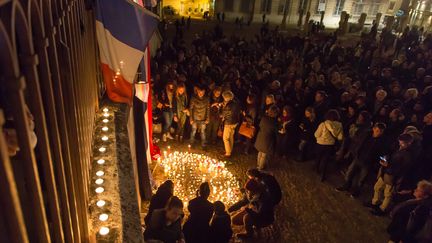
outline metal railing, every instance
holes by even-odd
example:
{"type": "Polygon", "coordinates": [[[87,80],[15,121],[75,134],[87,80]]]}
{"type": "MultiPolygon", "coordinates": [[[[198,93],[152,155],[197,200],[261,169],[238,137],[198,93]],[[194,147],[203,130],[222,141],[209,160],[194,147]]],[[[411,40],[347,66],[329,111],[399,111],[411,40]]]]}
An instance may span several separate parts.
{"type": "Polygon", "coordinates": [[[15,242],[19,243],[32,242],[89,242],[88,213],[89,176],[94,120],[102,85],[98,81],[98,63],[93,14],[88,0],[0,0],[0,135],[0,224],[0,242],[15,242]]]}

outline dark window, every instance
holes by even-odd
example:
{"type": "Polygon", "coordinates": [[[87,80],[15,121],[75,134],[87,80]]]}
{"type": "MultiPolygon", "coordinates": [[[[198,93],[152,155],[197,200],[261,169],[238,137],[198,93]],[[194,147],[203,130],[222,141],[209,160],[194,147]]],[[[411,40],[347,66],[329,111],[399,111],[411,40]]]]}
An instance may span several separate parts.
{"type": "Polygon", "coordinates": [[[261,3],[261,13],[263,13],[270,14],[271,12],[271,7],[272,1],[270,0],[262,0],[261,3]]]}
{"type": "Polygon", "coordinates": [[[368,15],[371,16],[375,16],[379,11],[381,5],[381,1],[380,0],[376,0],[372,2],[369,8],[368,15]]]}
{"type": "Polygon", "coordinates": [[[251,12],[250,11],[250,7],[251,1],[249,0],[241,0],[240,8],[240,12],[247,13],[251,12]]]}
{"type": "Polygon", "coordinates": [[[234,0],[224,0],[224,10],[227,11],[233,11],[234,7],[234,0]]]}
{"type": "Polygon", "coordinates": [[[345,0],[337,0],[335,8],[333,14],[334,15],[338,16],[339,15],[342,13],[344,6],[345,0]]]}
{"type": "Polygon", "coordinates": [[[364,5],[364,2],[362,0],[358,0],[360,1],[355,2],[353,7],[352,14],[355,15],[361,15],[363,12],[365,3],[364,5]]]}
{"type": "MultiPolygon", "coordinates": [[[[289,7],[289,0],[280,0],[278,8],[278,13],[279,15],[283,15],[285,10],[285,8],[290,8],[289,7]]],[[[289,9],[287,9],[288,12],[289,9]]]]}

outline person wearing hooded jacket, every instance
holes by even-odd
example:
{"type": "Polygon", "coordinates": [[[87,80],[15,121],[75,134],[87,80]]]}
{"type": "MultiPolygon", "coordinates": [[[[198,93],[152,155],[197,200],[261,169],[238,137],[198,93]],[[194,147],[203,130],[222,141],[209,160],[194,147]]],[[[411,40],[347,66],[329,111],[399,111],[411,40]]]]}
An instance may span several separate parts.
{"type": "Polygon", "coordinates": [[[326,178],[326,174],[327,168],[331,155],[335,152],[335,148],[337,141],[342,141],[343,137],[343,129],[339,114],[337,110],[332,109],[327,112],[324,122],[321,122],[314,134],[317,141],[316,151],[315,170],[319,173],[321,177],[321,181],[324,181],[326,178]]]}

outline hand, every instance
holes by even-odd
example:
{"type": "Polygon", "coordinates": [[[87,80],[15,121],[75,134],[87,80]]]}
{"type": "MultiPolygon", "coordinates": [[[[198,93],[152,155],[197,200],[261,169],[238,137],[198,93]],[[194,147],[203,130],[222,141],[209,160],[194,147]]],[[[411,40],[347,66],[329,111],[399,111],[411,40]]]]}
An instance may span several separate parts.
{"type": "Polygon", "coordinates": [[[192,120],[190,120],[190,124],[193,125],[194,121],[192,120]]]}
{"type": "Polygon", "coordinates": [[[180,243],[185,243],[185,240],[183,239],[181,239],[176,242],[180,243]]]}
{"type": "Polygon", "coordinates": [[[158,103],[157,106],[158,109],[160,109],[164,106],[163,105],[162,103],[158,103]]]}
{"type": "Polygon", "coordinates": [[[207,120],[206,119],[205,124],[209,124],[209,120],[207,120]]]}
{"type": "Polygon", "coordinates": [[[174,116],[173,120],[176,122],[178,122],[178,120],[177,116],[174,116]]]}

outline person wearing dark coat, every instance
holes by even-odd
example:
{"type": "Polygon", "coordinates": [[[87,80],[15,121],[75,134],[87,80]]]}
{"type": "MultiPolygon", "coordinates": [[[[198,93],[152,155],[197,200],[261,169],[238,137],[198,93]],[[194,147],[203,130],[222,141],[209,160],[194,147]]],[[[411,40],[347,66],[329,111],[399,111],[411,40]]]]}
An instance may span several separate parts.
{"type": "MultiPolygon", "coordinates": [[[[390,214],[392,221],[386,229],[390,236],[390,240],[394,242],[419,242],[420,239],[416,239],[416,235],[422,228],[426,222],[429,212],[432,208],[432,185],[430,182],[423,180],[418,183],[413,195],[414,195],[414,199],[408,200],[397,205],[395,207],[390,214]]],[[[432,238],[427,239],[431,240],[432,238]]]]}
{"type": "Polygon", "coordinates": [[[158,188],[155,194],[151,198],[148,212],[144,219],[145,223],[148,224],[152,214],[154,210],[158,209],[162,209],[166,206],[168,201],[173,195],[174,189],[174,185],[172,181],[170,180],[166,180],[168,181],[163,182],[158,188]]]}
{"type": "Polygon", "coordinates": [[[153,241],[167,243],[185,243],[184,235],[183,235],[181,227],[181,223],[183,216],[183,203],[178,197],[172,196],[169,200],[165,208],[161,209],[158,209],[154,211],[144,232],[144,241],[153,241]]]}
{"type": "Polygon", "coordinates": [[[210,106],[210,102],[208,96],[205,95],[205,91],[204,87],[198,86],[197,89],[197,95],[193,96],[190,101],[189,107],[190,117],[190,122],[192,126],[191,134],[190,139],[191,144],[193,144],[195,139],[195,135],[198,129],[200,133],[201,139],[201,145],[204,147],[206,144],[206,127],[209,122],[210,106]]]}
{"type": "Polygon", "coordinates": [[[360,194],[360,190],[370,170],[373,166],[373,163],[379,162],[379,157],[385,154],[386,150],[384,141],[383,136],[385,128],[385,124],[381,123],[378,123],[373,126],[372,131],[365,132],[358,139],[358,141],[352,149],[353,160],[349,166],[345,176],[345,180],[344,184],[340,187],[336,188],[337,191],[347,191],[351,189],[351,196],[356,198],[360,194]]]}
{"type": "Polygon", "coordinates": [[[266,193],[270,196],[274,206],[278,205],[282,199],[282,191],[280,185],[274,176],[268,173],[265,173],[254,168],[253,169],[249,169],[246,173],[249,178],[249,179],[253,179],[261,183],[266,193]]]}
{"type": "Polygon", "coordinates": [[[174,85],[172,82],[168,82],[165,88],[162,92],[160,101],[162,106],[162,113],[164,120],[163,132],[163,136],[162,137],[164,142],[166,142],[168,137],[169,140],[170,139],[174,139],[171,135],[170,130],[172,123],[174,119],[174,115],[176,106],[175,89],[174,85]]]}
{"type": "Polygon", "coordinates": [[[395,151],[389,156],[383,156],[380,161],[381,167],[377,177],[377,181],[374,186],[374,195],[372,201],[373,208],[371,212],[375,215],[380,216],[385,215],[387,208],[391,202],[393,195],[395,189],[411,166],[412,160],[411,146],[413,142],[413,137],[408,134],[402,134],[398,137],[399,145],[399,149],[395,151]],[[384,198],[381,204],[379,204],[382,191],[384,191],[384,198]]]}
{"type": "Polygon", "coordinates": [[[276,105],[270,107],[267,113],[261,120],[259,125],[259,129],[255,143],[255,147],[258,151],[257,164],[258,169],[262,170],[266,168],[267,162],[269,161],[269,157],[273,155],[275,148],[276,139],[277,131],[277,123],[276,118],[278,113],[278,109],[276,105]]]}
{"type": "Polygon", "coordinates": [[[232,152],[234,144],[234,135],[238,124],[240,120],[240,108],[237,101],[234,98],[234,94],[230,91],[223,91],[222,96],[224,101],[224,105],[222,111],[222,120],[224,124],[223,135],[223,139],[225,150],[225,157],[229,158],[232,152]]]}
{"type": "Polygon", "coordinates": [[[276,147],[277,153],[280,156],[285,157],[291,155],[296,148],[298,144],[299,136],[298,138],[299,132],[298,126],[293,116],[294,116],[292,108],[286,105],[282,110],[282,116],[278,120],[278,131],[276,147]]]}
{"type": "Polygon", "coordinates": [[[188,207],[190,214],[188,220],[185,222],[183,230],[185,237],[186,242],[191,243],[200,243],[205,242],[208,238],[210,229],[209,224],[213,214],[214,208],[213,204],[207,200],[210,194],[210,187],[208,182],[206,182],[201,184],[198,192],[198,196],[190,201],[188,207]]]}
{"type": "Polygon", "coordinates": [[[221,112],[223,104],[223,99],[221,95],[222,93],[222,88],[218,86],[213,90],[210,99],[210,116],[209,123],[207,127],[208,138],[208,142],[211,144],[215,144],[217,140],[217,135],[219,128],[221,124],[221,112]]]}
{"type": "Polygon", "coordinates": [[[303,161],[313,158],[314,151],[314,147],[316,143],[316,140],[314,134],[318,126],[315,113],[313,107],[307,107],[305,110],[305,115],[301,122],[299,126],[300,130],[300,142],[298,147],[299,151],[298,160],[303,161]]]}
{"type": "Polygon", "coordinates": [[[210,224],[210,234],[209,241],[212,243],[228,243],[230,240],[232,236],[233,232],[231,226],[231,220],[230,216],[225,210],[225,206],[221,201],[217,201],[215,202],[214,203],[214,214],[210,224]]]}

